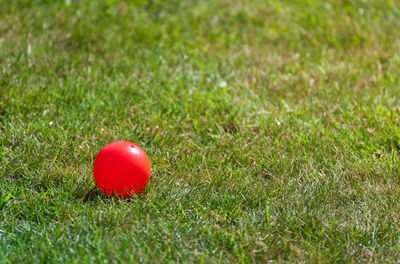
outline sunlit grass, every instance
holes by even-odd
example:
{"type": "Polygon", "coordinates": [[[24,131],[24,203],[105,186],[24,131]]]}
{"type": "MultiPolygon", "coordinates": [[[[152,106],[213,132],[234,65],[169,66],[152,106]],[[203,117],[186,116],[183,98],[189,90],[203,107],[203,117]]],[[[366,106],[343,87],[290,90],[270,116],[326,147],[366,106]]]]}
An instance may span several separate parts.
{"type": "Polygon", "coordinates": [[[9,263],[56,262],[63,263],[108,262],[266,262],[369,262],[398,261],[400,230],[399,224],[400,104],[399,94],[400,38],[399,4],[395,1],[151,1],[0,1],[0,261],[9,263]],[[110,199],[101,194],[92,179],[93,158],[104,145],[116,140],[128,140],[136,143],[147,152],[152,163],[151,181],[143,193],[131,200],[110,199]]]}

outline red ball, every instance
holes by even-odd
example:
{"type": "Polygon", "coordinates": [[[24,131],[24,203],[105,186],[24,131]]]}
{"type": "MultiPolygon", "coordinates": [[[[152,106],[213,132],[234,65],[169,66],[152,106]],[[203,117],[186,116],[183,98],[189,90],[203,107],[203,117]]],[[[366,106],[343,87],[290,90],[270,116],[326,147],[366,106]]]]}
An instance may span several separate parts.
{"type": "Polygon", "coordinates": [[[145,151],[135,144],[127,141],[118,141],[109,144],[102,149],[100,151],[95,159],[93,171],[95,181],[102,191],[108,195],[113,195],[122,196],[126,198],[129,197],[134,193],[136,194],[141,192],[149,181],[151,170],[151,166],[150,161],[145,151]]]}

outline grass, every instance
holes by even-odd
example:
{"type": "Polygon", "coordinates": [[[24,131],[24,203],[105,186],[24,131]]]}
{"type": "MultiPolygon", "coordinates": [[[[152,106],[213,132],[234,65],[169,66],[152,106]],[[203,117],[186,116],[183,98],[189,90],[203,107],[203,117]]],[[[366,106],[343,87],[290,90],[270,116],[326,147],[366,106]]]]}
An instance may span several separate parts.
{"type": "Polygon", "coordinates": [[[91,1],[0,0],[0,262],[4,263],[181,262],[209,263],[292,262],[322,263],[343,262],[395,262],[400,260],[400,179],[400,41],[400,3],[394,0],[316,1],[307,0],[195,1],[91,1]],[[93,158],[104,145],[116,140],[128,140],[136,143],[148,153],[153,169],[150,183],[143,193],[131,200],[110,199],[101,194],[92,179],[93,158]]]}

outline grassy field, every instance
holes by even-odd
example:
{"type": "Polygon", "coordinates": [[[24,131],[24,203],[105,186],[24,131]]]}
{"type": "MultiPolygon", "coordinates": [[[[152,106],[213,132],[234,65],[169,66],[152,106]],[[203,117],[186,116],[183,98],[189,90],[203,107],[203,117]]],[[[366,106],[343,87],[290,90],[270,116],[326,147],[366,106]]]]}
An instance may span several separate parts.
{"type": "Polygon", "coordinates": [[[335,262],[392,262],[400,259],[400,1],[378,0],[285,0],[119,1],[69,0],[61,1],[0,0],[0,263],[183,262],[207,263],[300,262],[330,263],[335,262]],[[130,201],[107,198],[97,189],[92,177],[93,159],[103,146],[118,139],[136,142],[149,154],[153,169],[150,183],[143,193],[130,201]]]}

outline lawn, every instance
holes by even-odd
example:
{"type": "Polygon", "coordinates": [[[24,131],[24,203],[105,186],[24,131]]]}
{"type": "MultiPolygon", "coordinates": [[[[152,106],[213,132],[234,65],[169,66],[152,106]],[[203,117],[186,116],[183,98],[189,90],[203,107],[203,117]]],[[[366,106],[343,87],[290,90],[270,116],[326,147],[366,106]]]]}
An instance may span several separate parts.
{"type": "Polygon", "coordinates": [[[0,263],[73,263],[150,262],[241,263],[290,262],[321,263],[344,262],[394,262],[400,259],[400,1],[394,0],[247,0],[154,0],[150,1],[82,0],[49,1],[41,0],[0,0],[0,263]],[[129,201],[106,197],[96,186],[92,176],[93,161],[100,149],[109,143],[118,140],[134,141],[147,152],[152,164],[151,179],[144,192],[129,201]]]}

